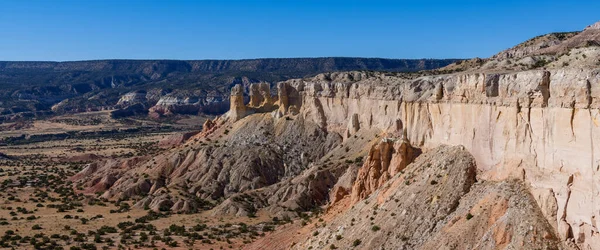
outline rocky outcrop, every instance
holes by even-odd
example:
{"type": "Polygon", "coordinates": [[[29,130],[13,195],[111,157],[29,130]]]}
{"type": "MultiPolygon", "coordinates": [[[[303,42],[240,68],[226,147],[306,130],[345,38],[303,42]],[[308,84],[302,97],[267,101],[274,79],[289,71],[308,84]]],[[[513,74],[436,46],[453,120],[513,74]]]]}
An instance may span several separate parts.
{"type": "Polygon", "coordinates": [[[269,112],[277,108],[276,100],[278,99],[271,96],[270,87],[268,83],[255,83],[249,85],[249,93],[250,97],[249,102],[246,106],[245,102],[243,86],[238,84],[232,88],[230,99],[230,108],[226,116],[233,122],[237,121],[250,114],[257,113],[262,113],[269,112]]]}
{"type": "Polygon", "coordinates": [[[600,22],[597,22],[593,24],[586,27],[585,30],[600,30],[600,22]]]}
{"type": "MultiPolygon", "coordinates": [[[[233,60],[201,60],[189,61],[167,60],[103,60],[68,62],[0,62],[0,120],[6,120],[18,114],[24,119],[32,119],[29,115],[39,112],[47,112],[46,116],[56,113],[79,112],[120,109],[130,100],[140,100],[141,95],[127,93],[143,90],[149,92],[146,96],[148,109],[157,103],[158,99],[168,93],[183,100],[188,97],[201,100],[193,112],[214,115],[221,115],[229,109],[228,96],[229,87],[239,83],[248,88],[248,83],[265,82],[274,83],[284,80],[309,76],[324,72],[358,70],[415,71],[432,69],[442,67],[458,60],[455,59],[419,59],[413,60],[366,58],[333,58],[292,58],[233,60]],[[153,89],[164,93],[158,95],[152,93],[153,89]]],[[[188,113],[193,111],[186,105],[181,105],[173,104],[155,106],[155,112],[151,112],[152,117],[163,115],[177,114],[177,108],[188,113]]]]}
{"type": "Polygon", "coordinates": [[[202,127],[202,131],[203,133],[207,133],[213,129],[216,125],[216,123],[210,119],[207,119],[204,123],[202,127]]]}
{"type": "Polygon", "coordinates": [[[184,114],[198,114],[198,107],[195,105],[198,103],[198,99],[195,98],[185,97],[165,96],[160,99],[153,107],[151,107],[149,111],[152,113],[156,113],[162,115],[170,115],[179,113],[184,114]]]}
{"type": "MultiPolygon", "coordinates": [[[[340,249],[349,249],[356,247],[363,249],[511,249],[530,249],[537,248],[558,249],[561,245],[552,228],[544,218],[534,200],[519,182],[507,182],[476,184],[476,173],[475,159],[461,146],[450,147],[441,146],[426,153],[406,168],[406,173],[399,173],[388,180],[376,192],[357,203],[346,211],[325,222],[323,227],[307,226],[312,235],[291,246],[292,249],[330,249],[332,245],[340,249]]],[[[323,218],[330,217],[324,214],[323,218]]]]}
{"type": "Polygon", "coordinates": [[[534,55],[542,49],[558,45],[562,42],[566,40],[571,38],[580,32],[562,32],[560,33],[552,33],[536,37],[522,43],[512,48],[503,51],[497,54],[491,58],[499,60],[509,59],[518,60],[525,57],[534,55]]]}
{"type": "MultiPolygon", "coordinates": [[[[583,245],[595,243],[598,223],[596,213],[600,212],[600,206],[590,198],[600,187],[593,183],[599,182],[596,173],[599,165],[600,147],[594,143],[600,134],[600,127],[594,119],[600,112],[600,70],[586,68],[580,69],[566,68],[558,69],[500,73],[467,73],[424,77],[409,79],[372,72],[335,73],[322,75],[308,79],[288,81],[279,84],[286,87],[286,93],[297,91],[302,100],[299,115],[320,124],[324,129],[342,134],[347,131],[348,124],[356,124],[354,114],[358,114],[358,129],[379,129],[383,131],[396,131],[400,123],[406,131],[407,139],[416,147],[427,149],[443,144],[462,145],[473,154],[484,179],[497,180],[516,178],[525,180],[533,190],[551,190],[557,202],[559,210],[551,223],[570,225],[575,241],[584,241],[583,245]],[[315,100],[324,105],[315,107],[315,100]]],[[[559,227],[559,233],[566,236],[566,227],[559,227]]],[[[283,115],[290,115],[287,110],[279,108],[283,115]]],[[[286,106],[281,97],[279,102],[286,106]]]]}
{"type": "MultiPolygon", "coordinates": [[[[309,166],[305,161],[282,176],[278,169],[289,169],[291,163],[308,157],[302,155],[310,146],[303,147],[294,152],[280,143],[272,144],[269,134],[291,139],[297,131],[343,135],[351,128],[350,136],[343,136],[345,141],[360,137],[364,131],[376,130],[393,138],[401,137],[403,132],[410,147],[402,147],[401,141],[380,143],[371,150],[352,190],[337,188],[339,196],[354,195],[355,202],[371,194],[411,160],[403,157],[393,158],[401,152],[408,155],[412,147],[428,150],[442,144],[463,145],[475,158],[482,179],[491,180],[520,179],[529,185],[541,205],[556,200],[556,206],[544,205],[543,211],[560,234],[586,246],[595,242],[600,206],[591,198],[598,188],[597,166],[600,148],[594,142],[600,133],[594,117],[600,115],[600,70],[585,68],[560,69],[486,73],[480,72],[408,78],[400,74],[357,72],[323,74],[312,78],[293,80],[279,83],[277,107],[273,114],[259,114],[248,117],[243,124],[219,125],[215,137],[229,130],[226,147],[199,148],[193,151],[186,150],[174,152],[157,159],[152,172],[168,174],[177,183],[197,183],[198,187],[187,187],[196,194],[199,187],[203,192],[197,194],[204,198],[226,196],[274,184],[286,176],[294,176],[309,166]],[[252,179],[256,175],[260,176],[261,171],[268,171],[274,179],[252,179]],[[249,175],[243,178],[238,174],[243,165],[249,175]],[[290,152],[298,158],[288,158],[281,152],[290,152]],[[257,163],[258,168],[247,168],[248,162],[257,163]],[[307,131],[307,123],[316,128],[307,131]],[[267,123],[257,123],[255,119],[260,119],[267,123]],[[234,156],[230,152],[244,152],[234,156]]],[[[316,197],[336,197],[329,194],[321,195],[322,190],[333,188],[341,174],[322,174],[327,181],[288,184],[284,189],[294,193],[293,206],[304,207],[315,202],[307,202],[316,197]],[[310,190],[310,196],[299,195],[310,190]]],[[[232,90],[232,110],[229,114],[230,122],[244,117],[257,110],[243,104],[243,90],[240,85],[232,90]]],[[[263,204],[282,204],[292,196],[282,191],[268,191],[264,197],[277,197],[263,204]]],[[[124,191],[126,185],[117,183],[111,189],[114,194],[124,191]]],[[[324,152],[307,158],[314,162],[324,152]]],[[[322,145],[324,141],[311,142],[306,145],[322,145]]]]}
{"type": "Polygon", "coordinates": [[[373,145],[363,166],[358,172],[356,179],[352,188],[351,197],[352,203],[358,202],[366,197],[378,189],[393,176],[403,170],[409,164],[413,162],[416,157],[420,154],[420,150],[413,148],[408,140],[404,139],[397,141],[392,138],[383,138],[380,143],[373,145]]]}
{"type": "Polygon", "coordinates": [[[203,113],[204,114],[222,114],[228,110],[227,100],[219,96],[207,96],[203,97],[191,96],[179,96],[167,95],[160,98],[156,104],[148,110],[149,112],[155,116],[168,116],[176,114],[188,114],[195,115],[203,113]]]}
{"type": "Polygon", "coordinates": [[[258,83],[254,84],[251,84],[249,93],[250,97],[250,101],[248,106],[255,108],[261,109],[261,108],[266,110],[261,112],[267,112],[267,110],[271,109],[274,103],[273,99],[271,95],[270,85],[267,83],[258,83]]]}
{"type": "Polygon", "coordinates": [[[328,207],[332,207],[333,204],[336,204],[344,198],[351,194],[353,186],[357,177],[360,166],[354,165],[350,165],[344,174],[340,176],[334,186],[331,190],[329,200],[331,205],[328,207]]]}
{"type": "Polygon", "coordinates": [[[68,105],[69,101],[69,99],[65,99],[61,101],[53,105],[52,104],[51,110],[54,112],[58,112],[64,109],[64,107],[68,105]]]}
{"type": "Polygon", "coordinates": [[[142,193],[147,189],[146,180],[131,178],[122,179],[128,172],[134,169],[134,166],[149,159],[145,157],[134,157],[129,159],[121,161],[110,159],[101,160],[86,165],[83,170],[70,178],[70,180],[76,182],[78,181],[84,183],[84,192],[92,194],[107,192],[109,190],[116,184],[123,183],[126,188],[119,193],[117,198],[135,194],[142,193]]]}
{"type": "MultiPolygon", "coordinates": [[[[178,146],[184,144],[187,140],[201,132],[197,131],[192,131],[190,132],[180,133],[171,135],[159,141],[158,146],[166,148],[171,147],[178,146]]],[[[210,119],[206,121],[209,123],[210,119]]]]}
{"type": "Polygon", "coordinates": [[[350,119],[350,121],[348,124],[347,130],[345,134],[346,138],[350,137],[351,135],[355,134],[360,130],[359,115],[354,113],[350,119]]]}
{"type": "Polygon", "coordinates": [[[150,159],[124,162],[110,161],[94,163],[72,179],[83,183],[87,186],[92,186],[97,177],[109,174],[117,178],[113,185],[105,188],[103,197],[110,199],[148,197],[139,207],[149,206],[152,210],[156,207],[155,199],[166,200],[167,193],[174,211],[188,212],[184,207],[198,208],[197,199],[207,200],[213,202],[259,189],[263,190],[249,209],[233,207],[242,203],[234,199],[228,200],[234,205],[226,207],[220,206],[215,211],[245,215],[259,207],[275,206],[287,201],[290,208],[294,206],[304,209],[309,209],[326,200],[328,189],[335,184],[336,178],[343,172],[332,174],[327,171],[320,171],[318,181],[308,182],[304,185],[288,183],[286,188],[275,188],[276,184],[284,186],[283,181],[295,179],[301,173],[339,144],[342,139],[337,134],[324,131],[314,124],[301,118],[292,120],[276,119],[267,113],[254,115],[245,118],[243,123],[224,123],[219,117],[214,121],[206,122],[205,131],[190,138],[185,144],[150,159]],[[321,197],[315,201],[312,192],[318,192],[321,197]],[[320,181],[325,177],[329,178],[327,182],[320,181]],[[183,206],[187,201],[189,206],[183,206]]]}
{"type": "Polygon", "coordinates": [[[246,116],[249,112],[244,102],[243,91],[244,93],[242,85],[239,85],[239,84],[234,86],[231,90],[230,101],[230,108],[227,114],[228,118],[232,120],[234,122],[241,119],[246,116]]]}
{"type": "Polygon", "coordinates": [[[600,29],[598,29],[599,24],[595,23],[585,29],[574,36],[556,45],[541,49],[535,53],[538,54],[563,54],[568,53],[572,49],[581,47],[585,47],[596,46],[600,45],[600,29]]]}
{"type": "MultiPolygon", "coordinates": [[[[535,47],[544,43],[505,55],[504,62],[524,52],[529,63],[517,71],[491,67],[488,63],[496,59],[470,61],[479,66],[461,73],[437,75],[365,72],[341,72],[321,74],[310,78],[289,80],[277,83],[277,98],[270,96],[270,89],[265,84],[237,85],[231,90],[230,109],[227,115],[205,124],[204,131],[183,145],[147,161],[128,166],[136,170],[116,175],[118,179],[103,195],[107,198],[148,195],[147,204],[169,200],[170,209],[180,211],[195,198],[223,201],[212,210],[213,215],[233,214],[239,216],[251,215],[259,209],[276,214],[306,211],[329,202],[327,212],[341,214],[317,229],[318,236],[297,243],[296,248],[327,248],[336,234],[344,235],[337,247],[350,248],[353,239],[361,239],[360,247],[396,249],[562,248],[560,240],[568,246],[593,249],[600,244],[599,223],[600,204],[594,198],[600,189],[600,148],[596,143],[600,138],[600,71],[594,63],[560,67],[557,63],[569,58],[566,54],[546,68],[531,65],[560,54],[541,54],[535,47]],[[173,190],[182,191],[185,195],[175,196],[173,190]],[[421,149],[426,153],[416,159],[421,149]]],[[[549,39],[549,48],[564,48],[578,54],[600,50],[593,48],[571,49],[595,38],[595,29],[591,28],[583,32],[549,39]]],[[[98,182],[97,174],[113,173],[103,165],[90,166],[81,173],[87,184],[98,182]]]]}
{"type": "Polygon", "coordinates": [[[135,104],[139,103],[146,104],[147,100],[146,95],[146,91],[135,91],[126,94],[122,96],[119,100],[116,105],[118,107],[126,107],[135,104]]]}

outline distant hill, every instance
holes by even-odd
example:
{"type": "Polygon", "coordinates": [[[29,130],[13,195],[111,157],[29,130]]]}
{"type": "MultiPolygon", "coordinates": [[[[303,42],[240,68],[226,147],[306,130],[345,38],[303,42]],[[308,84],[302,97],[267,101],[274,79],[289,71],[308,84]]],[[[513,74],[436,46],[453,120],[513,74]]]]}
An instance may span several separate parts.
{"type": "Polygon", "coordinates": [[[231,86],[238,83],[265,82],[273,83],[284,80],[315,75],[319,73],[337,71],[364,70],[404,72],[441,68],[458,60],[454,59],[391,59],[369,58],[331,58],[297,58],[230,60],[106,60],[63,62],[0,62],[0,115],[7,117],[28,117],[55,112],[73,112],[114,108],[122,95],[135,91],[147,91],[153,95],[148,97],[149,105],[153,105],[164,95],[192,97],[200,102],[210,99],[221,100],[226,97],[231,86]],[[52,112],[51,109],[56,103],[60,103],[52,112]]]}

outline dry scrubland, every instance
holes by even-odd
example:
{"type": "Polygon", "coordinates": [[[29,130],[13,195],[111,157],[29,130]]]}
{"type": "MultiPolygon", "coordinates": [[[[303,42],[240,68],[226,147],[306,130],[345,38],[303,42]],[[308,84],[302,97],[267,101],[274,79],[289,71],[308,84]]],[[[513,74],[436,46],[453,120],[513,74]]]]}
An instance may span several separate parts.
{"type": "Polygon", "coordinates": [[[242,249],[600,249],[598,192],[599,150],[594,144],[600,136],[600,22],[580,32],[546,34],[532,39],[489,58],[456,62],[439,70],[410,73],[359,71],[325,73],[271,84],[246,80],[234,85],[228,97],[230,111],[219,117],[184,116],[174,111],[188,111],[190,99],[166,98],[143,116],[130,107],[149,108],[135,101],[148,102],[148,93],[129,93],[119,100],[124,109],[138,115],[127,118],[102,111],[0,124],[0,247],[28,249],[97,249],[101,248],[242,249]]]}
{"type": "MultiPolygon", "coordinates": [[[[133,208],[134,200],[106,200],[97,195],[85,195],[81,193],[82,187],[68,180],[90,162],[105,158],[117,159],[151,156],[164,149],[158,143],[181,131],[197,129],[196,124],[201,124],[204,118],[192,117],[183,117],[171,125],[178,130],[165,128],[152,132],[127,132],[84,138],[73,138],[59,139],[45,137],[34,143],[26,139],[3,144],[0,149],[3,154],[0,158],[0,230],[2,247],[22,249],[63,249],[169,248],[182,249],[197,248],[204,245],[210,248],[229,247],[238,247],[253,240],[273,228],[271,224],[284,223],[272,219],[260,212],[254,217],[215,217],[206,212],[191,214],[178,214],[165,211],[154,212],[146,209],[133,208]],[[268,224],[256,226],[260,221],[271,220],[268,224]]],[[[18,137],[23,134],[32,135],[58,134],[68,132],[89,132],[119,129],[123,130],[141,125],[160,127],[156,122],[141,120],[136,122],[112,120],[107,112],[92,112],[58,117],[48,120],[19,125],[19,129],[10,129],[16,124],[3,124],[2,138],[18,137]]]]}

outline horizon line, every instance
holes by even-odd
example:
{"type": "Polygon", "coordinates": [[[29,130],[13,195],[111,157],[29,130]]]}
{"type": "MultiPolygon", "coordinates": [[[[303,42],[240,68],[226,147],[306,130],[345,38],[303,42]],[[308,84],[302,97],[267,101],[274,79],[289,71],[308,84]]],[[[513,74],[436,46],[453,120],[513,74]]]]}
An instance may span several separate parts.
{"type": "Polygon", "coordinates": [[[396,58],[374,57],[364,57],[342,56],[324,56],[322,57],[266,57],[252,58],[230,59],[122,59],[124,58],[118,59],[81,59],[60,61],[46,60],[0,60],[0,62],[6,63],[7,62],[29,62],[52,63],[84,62],[107,61],[240,61],[263,60],[270,60],[293,59],[329,59],[333,58],[346,59],[369,59],[392,60],[466,60],[480,57],[466,58],[396,58]]]}

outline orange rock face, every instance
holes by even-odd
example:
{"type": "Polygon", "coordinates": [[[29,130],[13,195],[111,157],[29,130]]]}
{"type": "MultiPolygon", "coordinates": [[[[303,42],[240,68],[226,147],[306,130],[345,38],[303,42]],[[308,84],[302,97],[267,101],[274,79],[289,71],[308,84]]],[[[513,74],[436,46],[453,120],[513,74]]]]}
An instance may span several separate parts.
{"type": "Polygon", "coordinates": [[[359,171],[354,185],[353,186],[351,196],[352,203],[355,203],[363,199],[372,193],[380,187],[393,176],[404,169],[409,164],[413,162],[416,157],[420,154],[421,151],[411,146],[408,140],[402,140],[395,142],[391,139],[386,138],[371,148],[366,161],[359,171]]]}

